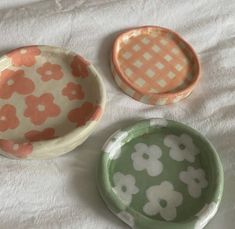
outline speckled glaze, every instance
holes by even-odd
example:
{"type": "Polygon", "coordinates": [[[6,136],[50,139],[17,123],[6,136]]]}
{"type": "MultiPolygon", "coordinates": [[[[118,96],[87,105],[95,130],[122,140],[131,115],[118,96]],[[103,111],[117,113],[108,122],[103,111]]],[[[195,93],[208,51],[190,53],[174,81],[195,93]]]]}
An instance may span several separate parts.
{"type": "Polygon", "coordinates": [[[142,121],[130,127],[122,129],[116,132],[108,139],[103,148],[101,161],[99,166],[98,175],[98,187],[101,195],[109,209],[118,217],[132,228],[141,229],[153,229],[157,228],[166,229],[203,229],[207,224],[215,215],[217,211],[222,197],[223,189],[223,171],[221,163],[215,149],[208,140],[195,130],[181,123],[173,121],[161,119],[151,119],[142,121]]]}
{"type": "Polygon", "coordinates": [[[46,46],[29,46],[19,48],[8,53],[0,58],[0,153],[10,158],[29,159],[43,159],[58,156],[67,153],[85,141],[87,137],[91,134],[99,121],[104,111],[105,105],[105,89],[101,77],[90,63],[77,54],[61,48],[46,46]]]}

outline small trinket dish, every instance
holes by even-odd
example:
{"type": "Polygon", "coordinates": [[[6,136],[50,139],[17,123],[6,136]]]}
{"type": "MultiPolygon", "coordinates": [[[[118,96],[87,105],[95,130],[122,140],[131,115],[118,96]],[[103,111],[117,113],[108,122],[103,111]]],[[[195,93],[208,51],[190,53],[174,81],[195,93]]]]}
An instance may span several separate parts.
{"type": "Polygon", "coordinates": [[[104,111],[105,103],[105,90],[100,76],[92,65],[77,54],[61,48],[46,46],[27,46],[11,51],[0,58],[0,153],[10,158],[29,159],[44,159],[58,156],[67,153],[85,141],[85,140],[94,130],[104,111]]]}
{"type": "Polygon", "coordinates": [[[199,79],[200,73],[200,66],[198,58],[193,48],[176,33],[168,29],[155,26],[146,26],[129,30],[123,33],[116,38],[113,48],[111,62],[112,71],[116,82],[121,89],[129,96],[141,102],[154,105],[163,105],[177,102],[188,96],[192,91],[199,79]]]}
{"type": "Polygon", "coordinates": [[[141,229],[153,229],[157,228],[166,229],[202,229],[213,218],[217,211],[222,197],[224,179],[222,166],[219,157],[211,143],[197,131],[185,125],[178,122],[162,119],[152,119],[142,121],[130,127],[119,130],[109,138],[104,146],[101,160],[98,171],[98,186],[100,193],[108,208],[118,217],[132,228],[141,229]]]}

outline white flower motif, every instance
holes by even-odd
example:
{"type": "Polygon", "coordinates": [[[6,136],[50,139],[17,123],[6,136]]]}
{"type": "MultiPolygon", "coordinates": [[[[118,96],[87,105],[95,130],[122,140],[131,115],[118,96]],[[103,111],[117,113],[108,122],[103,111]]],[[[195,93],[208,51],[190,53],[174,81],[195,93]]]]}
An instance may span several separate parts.
{"type": "Polygon", "coordinates": [[[135,223],[134,221],[134,217],[129,213],[125,211],[123,211],[117,214],[117,216],[124,222],[132,228],[133,228],[135,223]]]}
{"type": "Polygon", "coordinates": [[[163,169],[163,165],[162,164],[159,160],[162,154],[162,152],[159,146],[155,145],[152,145],[148,147],[146,144],[142,143],[138,143],[134,147],[136,151],[132,153],[131,157],[133,161],[133,165],[134,169],[138,171],[147,170],[148,175],[151,176],[157,176],[161,173],[163,169]]]}
{"type": "Polygon", "coordinates": [[[119,172],[116,172],[113,177],[113,181],[115,186],[112,189],[113,191],[124,205],[129,206],[132,200],[132,195],[137,194],[139,191],[135,184],[135,180],[134,176],[130,175],[125,175],[119,172]]]}
{"type": "Polygon", "coordinates": [[[199,152],[198,148],[194,145],[192,138],[188,135],[187,134],[183,134],[180,136],[170,135],[166,136],[164,140],[164,144],[170,148],[170,157],[175,160],[177,161],[181,161],[186,160],[190,162],[194,162],[195,161],[195,157],[199,152]]]}
{"type": "Polygon", "coordinates": [[[153,118],[155,119],[150,119],[150,126],[154,126],[165,127],[168,125],[168,121],[165,119],[157,118],[153,118]]]}
{"type": "Polygon", "coordinates": [[[209,204],[205,204],[205,206],[201,209],[202,210],[195,215],[199,218],[195,225],[195,229],[203,229],[215,215],[218,210],[219,204],[220,203],[217,203],[213,202],[209,204]]]}
{"type": "Polygon", "coordinates": [[[104,145],[103,150],[105,152],[109,154],[109,159],[114,160],[118,159],[121,153],[121,149],[123,142],[124,139],[128,136],[128,132],[118,130],[108,139],[104,145]]]}
{"type": "Polygon", "coordinates": [[[188,185],[188,191],[190,195],[194,198],[198,198],[200,197],[202,193],[202,189],[207,187],[208,185],[208,183],[205,177],[205,173],[204,170],[200,169],[194,169],[193,167],[189,166],[187,170],[188,171],[184,171],[180,172],[179,177],[181,181],[188,185]]]}
{"type": "Polygon", "coordinates": [[[170,182],[166,181],[164,181],[159,185],[153,186],[149,188],[146,192],[146,196],[149,201],[143,208],[143,210],[147,215],[152,216],[159,214],[161,215],[161,217],[167,221],[169,221],[173,220],[177,217],[177,213],[176,208],[181,205],[183,201],[183,197],[181,193],[175,191],[173,186],[170,182]]]}

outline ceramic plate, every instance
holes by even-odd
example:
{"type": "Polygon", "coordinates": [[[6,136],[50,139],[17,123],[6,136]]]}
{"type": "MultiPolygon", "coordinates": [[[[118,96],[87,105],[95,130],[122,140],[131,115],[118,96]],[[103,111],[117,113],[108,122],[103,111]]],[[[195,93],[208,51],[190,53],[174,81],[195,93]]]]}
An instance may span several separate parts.
{"type": "Polygon", "coordinates": [[[200,76],[200,65],[196,54],[190,45],[177,34],[169,29],[153,26],[149,26],[132,29],[127,31],[118,36],[114,43],[112,59],[112,69],[115,80],[118,85],[126,94],[141,102],[154,105],[162,105],[177,102],[186,97],[191,93],[200,76]]]}
{"type": "Polygon", "coordinates": [[[72,52],[59,48],[47,46],[29,46],[14,50],[1,57],[0,64],[0,153],[6,156],[16,158],[47,158],[57,156],[69,152],[84,141],[92,132],[100,119],[104,110],[105,98],[105,92],[101,78],[93,66],[80,56],[72,52]]]}
{"type": "Polygon", "coordinates": [[[132,228],[145,229],[201,229],[209,222],[216,213],[221,200],[223,188],[223,172],[220,160],[213,146],[199,133],[195,130],[183,124],[173,121],[161,119],[152,119],[142,121],[131,127],[120,130],[110,137],[103,148],[103,153],[98,174],[98,186],[103,199],[111,211],[132,228]]]}

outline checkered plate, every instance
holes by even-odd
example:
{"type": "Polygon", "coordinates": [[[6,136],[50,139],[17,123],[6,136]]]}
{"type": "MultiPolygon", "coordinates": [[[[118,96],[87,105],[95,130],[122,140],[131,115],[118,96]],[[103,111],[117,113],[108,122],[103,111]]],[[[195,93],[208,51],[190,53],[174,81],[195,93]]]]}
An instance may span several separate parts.
{"type": "Polygon", "coordinates": [[[186,42],[177,34],[167,29],[154,26],[149,26],[147,27],[142,27],[130,30],[119,35],[114,44],[112,59],[112,69],[115,80],[124,92],[135,99],[148,104],[161,105],[178,102],[189,95],[199,78],[200,72],[200,65],[197,56],[191,46],[186,42]]]}

